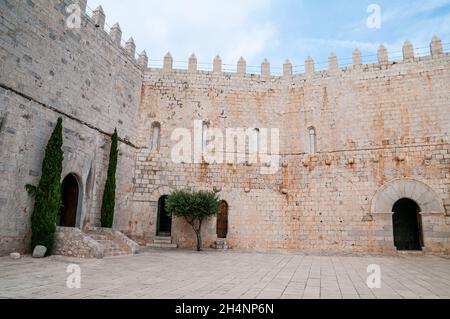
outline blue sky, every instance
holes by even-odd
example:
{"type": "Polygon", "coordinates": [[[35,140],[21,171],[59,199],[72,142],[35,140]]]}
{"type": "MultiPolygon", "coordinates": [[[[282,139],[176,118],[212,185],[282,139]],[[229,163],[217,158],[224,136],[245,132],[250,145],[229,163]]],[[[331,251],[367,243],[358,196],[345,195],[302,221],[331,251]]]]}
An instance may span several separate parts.
{"type": "MultiPolygon", "coordinates": [[[[88,5],[92,10],[101,4],[107,16],[107,23],[111,26],[116,22],[120,22],[125,42],[131,35],[136,43],[138,51],[146,50],[151,60],[151,66],[159,66],[164,55],[169,51],[174,55],[175,67],[185,67],[189,56],[194,52],[201,63],[211,63],[217,53],[221,56],[226,69],[232,70],[241,55],[247,60],[249,72],[259,72],[259,66],[265,57],[271,62],[273,73],[278,73],[287,57],[300,72],[307,56],[312,56],[319,68],[324,68],[330,52],[335,52],[342,66],[350,63],[353,50],[358,47],[362,52],[364,62],[374,62],[377,47],[382,43],[387,47],[392,59],[401,57],[402,44],[407,39],[411,41],[420,55],[427,54],[429,43],[433,35],[437,35],[442,39],[445,51],[450,51],[450,18],[450,0],[368,0],[318,0],[314,1],[296,0],[135,0],[128,1],[117,0],[88,0],[88,5]],[[366,12],[370,4],[377,4],[381,10],[381,29],[368,28],[366,22],[371,13],[366,12]]],[[[200,64],[199,66],[208,70],[209,66],[200,64]]]]}

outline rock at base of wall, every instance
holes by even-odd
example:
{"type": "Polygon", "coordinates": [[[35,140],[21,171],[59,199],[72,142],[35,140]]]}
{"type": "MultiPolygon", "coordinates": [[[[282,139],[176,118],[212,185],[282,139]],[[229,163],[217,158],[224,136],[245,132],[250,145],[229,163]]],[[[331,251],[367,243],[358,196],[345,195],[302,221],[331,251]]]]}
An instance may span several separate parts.
{"type": "Polygon", "coordinates": [[[47,248],[44,246],[39,245],[37,246],[36,246],[33,252],[33,258],[41,258],[45,257],[46,251],[47,253],[47,248]]]}
{"type": "Polygon", "coordinates": [[[16,260],[21,258],[21,257],[20,253],[11,253],[10,256],[10,258],[16,260]]]}

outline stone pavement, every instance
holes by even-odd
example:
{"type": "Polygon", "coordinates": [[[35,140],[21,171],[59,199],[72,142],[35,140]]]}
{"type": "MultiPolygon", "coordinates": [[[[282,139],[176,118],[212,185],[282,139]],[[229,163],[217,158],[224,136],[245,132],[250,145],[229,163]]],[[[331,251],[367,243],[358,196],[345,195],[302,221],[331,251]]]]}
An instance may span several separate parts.
{"type": "Polygon", "coordinates": [[[20,260],[13,260],[8,257],[0,258],[0,298],[168,298],[172,299],[187,298],[211,298],[215,299],[256,298],[271,299],[280,298],[299,299],[364,298],[450,298],[450,259],[431,256],[392,256],[348,255],[336,256],[304,255],[289,253],[260,253],[207,251],[201,253],[185,250],[166,251],[162,250],[154,250],[139,255],[124,257],[117,257],[100,260],[86,260],[52,257],[41,260],[25,257],[20,260]],[[67,265],[75,263],[81,266],[81,289],[66,288],[67,265]],[[366,283],[368,275],[367,268],[371,264],[379,264],[382,272],[382,289],[369,289],[366,283]]]}

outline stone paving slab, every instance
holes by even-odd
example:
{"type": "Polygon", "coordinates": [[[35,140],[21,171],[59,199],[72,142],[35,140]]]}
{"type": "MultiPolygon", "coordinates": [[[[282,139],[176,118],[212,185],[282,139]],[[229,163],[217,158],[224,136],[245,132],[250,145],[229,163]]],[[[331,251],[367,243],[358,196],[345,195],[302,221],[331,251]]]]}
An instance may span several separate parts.
{"type": "Polygon", "coordinates": [[[44,259],[34,259],[26,256],[19,260],[13,260],[8,257],[0,257],[0,298],[40,298],[49,299],[74,298],[78,299],[87,298],[101,299],[110,298],[138,299],[143,298],[194,299],[329,299],[352,299],[399,298],[413,299],[426,298],[437,298],[450,299],[450,259],[432,256],[372,256],[368,255],[338,256],[304,255],[289,253],[270,253],[224,252],[208,251],[199,253],[186,250],[167,251],[163,250],[155,250],[133,256],[109,258],[101,260],[88,260],[60,257],[56,256],[44,259]],[[381,267],[382,285],[380,289],[370,289],[366,283],[368,275],[367,266],[375,263],[381,267]],[[69,274],[66,267],[71,264],[78,264],[81,270],[81,289],[67,289],[66,282],[69,274]]]}

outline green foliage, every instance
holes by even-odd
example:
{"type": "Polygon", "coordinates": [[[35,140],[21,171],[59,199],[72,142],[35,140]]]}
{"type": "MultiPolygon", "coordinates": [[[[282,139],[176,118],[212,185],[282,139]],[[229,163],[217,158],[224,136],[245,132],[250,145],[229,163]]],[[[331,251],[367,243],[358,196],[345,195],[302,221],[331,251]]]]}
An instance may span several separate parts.
{"type": "Polygon", "coordinates": [[[220,199],[215,193],[203,191],[191,192],[182,190],[173,192],[166,200],[165,208],[168,213],[174,216],[184,218],[192,227],[197,237],[197,250],[201,251],[202,244],[201,235],[201,229],[203,221],[210,217],[218,214],[219,210],[220,199]]]}
{"type": "Polygon", "coordinates": [[[166,210],[172,215],[179,217],[183,217],[189,220],[198,219],[204,219],[217,214],[219,210],[219,198],[215,193],[202,191],[196,192],[190,192],[181,190],[179,191],[174,191],[166,200],[166,210]]]}
{"type": "Polygon", "coordinates": [[[104,190],[101,211],[101,223],[102,227],[107,228],[112,228],[113,224],[115,205],[116,178],[116,174],[118,154],[118,134],[116,128],[111,138],[111,146],[109,158],[109,163],[107,177],[104,190]]]}
{"type": "Polygon", "coordinates": [[[64,155],[62,149],[63,142],[62,129],[62,118],[59,118],[47,145],[42,165],[42,174],[38,186],[26,185],[25,188],[35,199],[34,207],[31,218],[32,235],[31,242],[32,251],[38,244],[47,247],[47,256],[51,254],[53,248],[54,236],[56,229],[56,223],[57,217],[60,212],[61,202],[61,182],[62,164],[64,155]]]}

